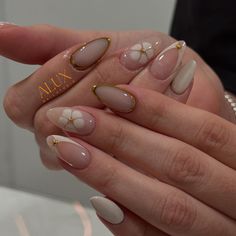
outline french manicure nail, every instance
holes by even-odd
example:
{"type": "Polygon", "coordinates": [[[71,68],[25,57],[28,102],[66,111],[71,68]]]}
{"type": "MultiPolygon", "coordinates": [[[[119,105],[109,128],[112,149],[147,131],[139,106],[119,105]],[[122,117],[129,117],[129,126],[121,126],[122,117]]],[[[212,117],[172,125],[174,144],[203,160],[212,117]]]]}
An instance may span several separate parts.
{"type": "Polygon", "coordinates": [[[180,65],[181,64],[185,49],[186,49],[186,45],[184,41],[179,41],[174,43],[162,51],[153,62],[150,66],[150,71],[153,76],[158,79],[162,80],[167,79],[170,75],[174,73],[180,65]]]}
{"type": "Polygon", "coordinates": [[[136,44],[127,49],[121,54],[120,59],[121,64],[125,66],[127,69],[132,70],[137,70],[143,67],[156,56],[159,49],[160,40],[155,38],[150,38],[150,39],[139,42],[136,44]]]}
{"type": "Polygon", "coordinates": [[[91,41],[87,43],[75,51],[71,56],[70,61],[74,68],[78,70],[85,70],[94,65],[100,61],[107,51],[110,45],[111,40],[109,38],[103,37],[105,38],[99,38],[91,41]]]}
{"type": "Polygon", "coordinates": [[[53,123],[64,130],[82,135],[87,135],[91,133],[95,127],[95,119],[92,115],[87,112],[78,109],[66,108],[59,107],[57,108],[53,108],[47,111],[47,116],[52,123],[53,123]]]}
{"type": "Polygon", "coordinates": [[[87,149],[81,145],[66,137],[61,136],[57,135],[52,135],[47,137],[47,143],[50,149],[55,152],[58,156],[59,159],[67,164],[73,168],[78,169],[83,169],[87,167],[89,165],[90,161],[90,155],[87,149]]]}
{"type": "Polygon", "coordinates": [[[108,222],[112,224],[120,224],[124,219],[124,214],[120,207],[112,201],[106,198],[98,196],[97,196],[90,198],[91,203],[94,208],[99,216],[108,222]]]}
{"type": "Polygon", "coordinates": [[[185,92],[186,90],[190,85],[194,78],[194,76],[196,68],[196,61],[192,60],[190,61],[182,67],[174,79],[171,85],[172,90],[177,94],[181,94],[185,92]]]}
{"type": "Polygon", "coordinates": [[[115,111],[124,113],[128,113],[134,110],[136,103],[135,97],[133,95],[126,91],[117,87],[110,86],[104,85],[100,85],[102,86],[95,86],[94,85],[93,90],[95,94],[102,103],[109,108],[115,111]]]}

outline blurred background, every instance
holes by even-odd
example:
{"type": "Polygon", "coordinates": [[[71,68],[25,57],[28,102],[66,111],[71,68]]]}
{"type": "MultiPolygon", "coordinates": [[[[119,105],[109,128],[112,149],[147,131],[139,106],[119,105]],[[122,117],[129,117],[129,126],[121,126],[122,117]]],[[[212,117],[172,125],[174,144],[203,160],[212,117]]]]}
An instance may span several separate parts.
{"type": "MultiPolygon", "coordinates": [[[[175,4],[175,0],[149,0],[147,1],[139,0],[48,0],[0,0],[0,21],[6,21],[13,22],[20,25],[26,25],[46,23],[62,27],[67,27],[77,29],[106,29],[117,30],[140,29],[151,29],[168,33],[175,4]]],[[[15,126],[5,115],[2,105],[2,100],[7,87],[14,83],[23,79],[33,72],[36,67],[32,66],[18,64],[0,57],[0,97],[1,101],[0,118],[0,184],[11,188],[18,189],[43,195],[48,195],[54,198],[65,200],[75,200],[79,199],[84,206],[89,205],[88,197],[95,195],[95,191],[74,179],[75,178],[62,171],[58,172],[48,170],[44,168],[40,161],[37,147],[32,134],[15,126]]],[[[15,39],[19,41],[25,39],[15,39]]]]}

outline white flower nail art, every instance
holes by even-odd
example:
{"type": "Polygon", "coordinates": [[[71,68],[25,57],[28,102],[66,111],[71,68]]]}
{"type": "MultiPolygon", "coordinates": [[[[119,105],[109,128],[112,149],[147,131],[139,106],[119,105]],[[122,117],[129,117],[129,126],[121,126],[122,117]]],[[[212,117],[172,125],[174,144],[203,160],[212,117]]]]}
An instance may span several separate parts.
{"type": "Polygon", "coordinates": [[[63,127],[63,128],[67,130],[71,130],[73,131],[80,128],[84,127],[84,121],[82,113],[79,111],[74,110],[70,109],[64,109],[61,116],[59,118],[59,122],[63,127]]]}
{"type": "Polygon", "coordinates": [[[130,48],[130,58],[134,61],[138,62],[138,63],[143,65],[147,63],[154,55],[154,50],[152,44],[148,42],[144,42],[136,44],[130,48]]]}

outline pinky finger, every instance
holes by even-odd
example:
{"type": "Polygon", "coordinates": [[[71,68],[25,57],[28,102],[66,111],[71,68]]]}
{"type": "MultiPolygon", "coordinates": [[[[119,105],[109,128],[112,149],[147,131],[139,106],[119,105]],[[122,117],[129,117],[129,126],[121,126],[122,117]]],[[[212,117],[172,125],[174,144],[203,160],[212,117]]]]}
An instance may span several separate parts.
{"type": "Polygon", "coordinates": [[[99,218],[106,227],[116,236],[124,236],[128,235],[143,236],[168,236],[153,226],[149,224],[131,212],[123,207],[121,208],[115,203],[109,199],[104,197],[97,196],[90,199],[93,207],[94,207],[99,218]]]}

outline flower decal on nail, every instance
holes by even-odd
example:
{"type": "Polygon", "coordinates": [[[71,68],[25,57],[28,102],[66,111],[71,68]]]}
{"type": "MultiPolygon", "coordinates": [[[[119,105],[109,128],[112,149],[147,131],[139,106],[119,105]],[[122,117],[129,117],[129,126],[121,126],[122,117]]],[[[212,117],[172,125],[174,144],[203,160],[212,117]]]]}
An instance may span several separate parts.
{"type": "Polygon", "coordinates": [[[59,119],[59,123],[63,126],[64,129],[74,131],[74,130],[82,128],[84,125],[84,121],[82,113],[79,111],[74,110],[70,109],[65,109],[59,119]]]}
{"type": "Polygon", "coordinates": [[[136,44],[130,48],[130,58],[134,61],[138,62],[138,63],[143,65],[147,63],[154,55],[154,50],[152,44],[151,44],[148,42],[144,42],[136,44]]]}

